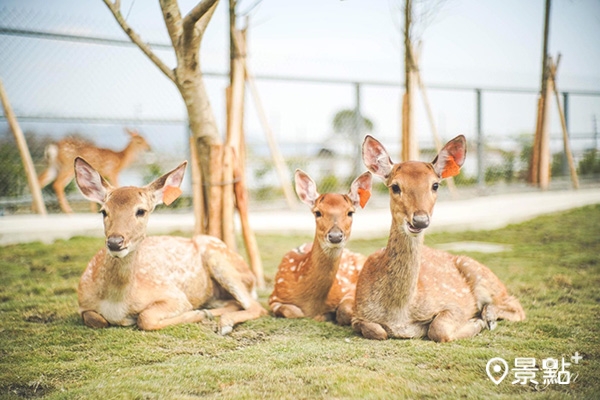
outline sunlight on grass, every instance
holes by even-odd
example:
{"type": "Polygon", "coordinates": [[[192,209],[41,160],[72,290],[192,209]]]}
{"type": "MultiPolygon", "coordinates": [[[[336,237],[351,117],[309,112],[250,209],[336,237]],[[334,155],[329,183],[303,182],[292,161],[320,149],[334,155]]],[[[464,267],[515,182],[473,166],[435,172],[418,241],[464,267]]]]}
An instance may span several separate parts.
{"type": "MultiPolygon", "coordinates": [[[[426,244],[433,246],[456,242],[483,242],[502,245],[503,251],[493,253],[473,252],[465,253],[488,265],[520,300],[527,313],[527,320],[520,323],[500,322],[496,331],[486,331],[472,339],[440,344],[425,340],[391,340],[374,343],[354,334],[350,328],[307,320],[276,319],[270,316],[242,324],[227,337],[216,336],[214,323],[175,326],[156,332],[143,332],[133,328],[89,329],[83,325],[77,313],[76,286],[85,265],[102,243],[101,239],[77,238],[48,245],[38,243],[3,247],[0,254],[0,392],[1,399],[36,397],[54,399],[69,398],[263,398],[286,399],[309,398],[529,398],[600,397],[600,345],[600,291],[600,205],[544,217],[496,231],[433,234],[426,237],[426,244]],[[578,378],[566,385],[553,384],[540,393],[531,385],[513,385],[511,376],[497,386],[486,375],[486,362],[500,356],[512,365],[516,358],[536,358],[538,365],[544,358],[569,359],[577,352],[584,358],[568,368],[578,378]]],[[[303,236],[258,235],[268,286],[284,252],[312,238],[303,236]]],[[[352,240],[349,248],[367,254],[385,245],[386,237],[373,240],[352,240]]],[[[263,306],[270,292],[270,287],[259,294],[263,306]]]]}

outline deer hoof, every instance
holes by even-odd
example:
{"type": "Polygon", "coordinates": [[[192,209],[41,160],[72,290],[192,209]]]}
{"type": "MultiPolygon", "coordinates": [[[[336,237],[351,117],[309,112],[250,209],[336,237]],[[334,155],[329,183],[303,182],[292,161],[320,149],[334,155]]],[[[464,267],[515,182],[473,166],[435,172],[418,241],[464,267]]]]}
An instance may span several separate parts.
{"type": "Polygon", "coordinates": [[[105,328],[109,326],[109,324],[107,320],[95,311],[85,311],[82,315],[83,321],[85,325],[92,328],[97,329],[105,328]]]}
{"type": "Polygon", "coordinates": [[[220,325],[218,331],[218,332],[221,336],[225,336],[229,334],[233,331],[233,326],[229,325],[220,325]]]}
{"type": "Polygon", "coordinates": [[[493,306],[488,304],[483,307],[481,314],[481,318],[484,322],[486,326],[490,331],[495,329],[497,326],[497,319],[498,319],[497,315],[493,306]]]}

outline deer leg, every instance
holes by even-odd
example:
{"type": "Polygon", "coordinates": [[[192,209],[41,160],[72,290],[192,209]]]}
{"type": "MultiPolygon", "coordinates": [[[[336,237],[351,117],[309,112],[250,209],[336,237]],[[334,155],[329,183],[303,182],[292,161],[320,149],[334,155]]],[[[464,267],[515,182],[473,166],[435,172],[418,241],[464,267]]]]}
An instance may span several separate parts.
{"type": "Polygon", "coordinates": [[[65,169],[60,171],[58,175],[53,184],[53,188],[55,192],[60,206],[63,212],[67,213],[71,213],[73,212],[65,196],[64,189],[68,184],[72,180],[74,172],[65,169]]]}
{"type": "Polygon", "coordinates": [[[104,328],[108,327],[109,325],[108,321],[101,315],[95,311],[91,310],[82,312],[82,318],[85,325],[89,327],[97,329],[104,328]]]}
{"type": "Polygon", "coordinates": [[[454,340],[473,337],[479,333],[487,324],[480,318],[473,318],[466,321],[463,320],[463,316],[449,310],[446,310],[441,312],[434,318],[429,327],[428,336],[431,340],[438,342],[448,342],[454,340]]]}
{"type": "Polygon", "coordinates": [[[197,323],[202,321],[207,318],[207,314],[202,310],[192,310],[191,304],[179,304],[175,301],[159,301],[142,311],[139,315],[137,321],[137,326],[142,330],[158,330],[171,325],[175,325],[185,323],[197,323]]]}
{"type": "Polygon", "coordinates": [[[386,331],[380,324],[373,322],[367,321],[360,319],[352,319],[352,326],[355,332],[362,334],[362,336],[368,339],[377,340],[384,340],[388,339],[388,335],[386,331]]]}
{"type": "Polygon", "coordinates": [[[47,169],[38,176],[38,181],[41,188],[43,188],[53,181],[56,177],[56,169],[51,167],[48,167],[47,169]]]}
{"type": "Polygon", "coordinates": [[[277,302],[271,304],[271,308],[273,312],[276,317],[291,318],[301,318],[306,317],[304,313],[298,306],[291,304],[284,304],[277,302]]]}
{"type": "Polygon", "coordinates": [[[226,335],[232,332],[234,326],[240,323],[250,320],[257,319],[267,313],[265,309],[257,302],[253,302],[253,304],[248,308],[243,310],[232,312],[227,312],[221,315],[219,322],[218,333],[221,335],[226,335]]]}
{"type": "MultiPolygon", "coordinates": [[[[489,304],[484,307],[484,311],[487,308],[492,310],[496,315],[496,319],[501,320],[516,321],[520,321],[525,320],[526,316],[524,311],[519,301],[515,297],[511,296],[507,296],[500,301],[502,302],[494,302],[493,304],[489,304]]],[[[483,315],[483,309],[482,312],[483,315]]]]}
{"type": "Polygon", "coordinates": [[[352,321],[353,312],[353,308],[354,298],[343,298],[338,306],[336,310],[336,317],[335,317],[337,324],[342,325],[350,325],[352,321]]]}

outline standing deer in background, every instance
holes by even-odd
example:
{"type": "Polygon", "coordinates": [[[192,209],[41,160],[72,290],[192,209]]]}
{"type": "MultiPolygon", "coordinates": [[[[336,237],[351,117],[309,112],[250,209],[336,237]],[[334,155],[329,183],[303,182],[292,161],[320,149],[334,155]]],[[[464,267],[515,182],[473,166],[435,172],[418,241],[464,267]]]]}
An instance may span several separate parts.
{"type": "Polygon", "coordinates": [[[95,147],[92,143],[76,138],[66,138],[54,144],[47,146],[45,153],[49,166],[38,178],[41,187],[43,188],[53,181],[53,188],[62,211],[66,213],[73,213],[64,193],[65,188],[74,177],[73,164],[76,157],[81,157],[87,160],[114,186],[118,186],[118,174],[133,162],[139,152],[150,150],[150,146],[146,141],[136,130],[125,129],[130,136],[130,141],[123,151],[118,152],[108,149],[95,147]]]}
{"type": "Polygon", "coordinates": [[[144,187],[130,187],[114,188],[86,161],[78,157],[75,161],[75,173],[77,185],[85,197],[100,204],[104,222],[106,245],[91,260],[81,278],[78,289],[79,311],[86,326],[101,328],[111,325],[127,326],[136,324],[141,330],[157,330],[173,324],[198,322],[208,317],[220,316],[218,332],[223,335],[230,332],[236,324],[265,315],[266,311],[255,299],[255,278],[242,257],[227,248],[225,244],[217,238],[201,235],[190,238],[167,236],[146,237],[146,229],[149,216],[157,204],[164,203],[168,205],[181,193],[179,186],[183,178],[186,162],[144,187]],[[211,310],[197,310],[201,307],[211,307],[217,305],[221,307],[211,310]]]}
{"type": "Polygon", "coordinates": [[[368,339],[407,338],[427,337],[437,342],[445,342],[457,339],[473,337],[485,327],[495,329],[497,319],[520,321],[525,319],[525,313],[518,300],[508,295],[506,287],[487,267],[468,257],[454,255],[423,246],[424,231],[429,225],[439,186],[441,180],[458,174],[466,156],[466,139],[461,135],[447,143],[432,163],[410,161],[393,164],[385,148],[374,138],[367,136],[363,144],[363,160],[368,170],[384,180],[389,189],[392,223],[387,247],[369,256],[359,277],[356,290],[355,306],[352,327],[368,339]]]}
{"type": "Polygon", "coordinates": [[[370,195],[372,179],[370,172],[363,173],[351,185],[350,192],[346,195],[328,193],[320,195],[313,180],[301,170],[296,170],[295,177],[296,192],[301,200],[311,208],[316,220],[316,230],[313,243],[306,243],[286,254],[279,265],[275,280],[274,290],[269,299],[269,305],[275,316],[290,318],[312,317],[318,320],[326,320],[333,319],[333,312],[339,325],[350,325],[352,312],[352,303],[357,278],[366,258],[360,254],[352,252],[345,248],[351,232],[353,214],[358,206],[364,207],[370,195]]]}

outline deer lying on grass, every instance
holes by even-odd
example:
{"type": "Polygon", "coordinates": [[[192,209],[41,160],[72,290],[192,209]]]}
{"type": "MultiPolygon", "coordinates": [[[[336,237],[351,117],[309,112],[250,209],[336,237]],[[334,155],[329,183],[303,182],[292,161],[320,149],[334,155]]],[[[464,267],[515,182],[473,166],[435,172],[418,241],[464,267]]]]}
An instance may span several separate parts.
{"type": "Polygon", "coordinates": [[[350,192],[346,195],[328,193],[320,195],[313,180],[301,170],[296,170],[295,177],[296,192],[301,200],[311,208],[316,220],[316,230],[313,242],[304,244],[286,254],[279,265],[275,280],[274,290],[269,299],[269,305],[275,316],[290,318],[312,317],[318,320],[329,320],[335,318],[340,325],[349,325],[351,321],[354,292],[358,275],[366,258],[360,254],[349,251],[345,246],[351,232],[352,216],[358,206],[364,207],[370,195],[372,178],[369,172],[362,173],[351,185],[350,192]]]}
{"type": "Polygon", "coordinates": [[[432,163],[418,162],[405,162],[393,164],[384,147],[374,138],[367,136],[363,144],[363,160],[369,171],[383,179],[389,189],[392,223],[387,247],[369,256],[357,281],[354,316],[352,322],[353,329],[369,339],[406,338],[428,337],[437,342],[445,342],[457,339],[473,337],[485,327],[495,329],[497,319],[520,321],[525,319],[525,313],[518,300],[508,295],[506,287],[487,267],[468,257],[454,255],[423,246],[423,232],[429,225],[440,181],[445,178],[457,175],[466,155],[466,139],[461,135],[446,144],[432,163]]]}
{"type": "Polygon", "coordinates": [[[218,332],[223,335],[229,333],[236,324],[262,316],[267,312],[255,299],[255,279],[248,266],[240,256],[227,248],[223,242],[214,237],[201,235],[188,238],[165,236],[146,237],[146,229],[149,216],[158,203],[170,204],[181,193],[179,186],[183,178],[187,161],[144,187],[130,187],[114,188],[86,161],[78,157],[75,161],[76,183],[85,197],[100,204],[104,222],[106,245],[92,258],[81,278],[78,289],[79,311],[86,326],[101,328],[111,325],[127,326],[136,324],[141,330],[157,330],[173,324],[197,322],[220,315],[218,332]],[[199,311],[198,307],[209,307],[224,302],[220,308],[199,311]]]}
{"type": "Polygon", "coordinates": [[[75,138],[66,138],[56,143],[51,144],[46,147],[45,153],[49,166],[38,178],[40,184],[42,188],[54,181],[53,188],[62,211],[66,213],[72,213],[72,210],[65,196],[64,190],[74,177],[73,166],[74,159],[79,156],[87,160],[114,186],[118,186],[118,176],[120,172],[131,164],[140,151],[150,150],[150,146],[146,141],[136,130],[125,129],[130,136],[130,141],[123,151],[117,152],[109,149],[99,148],[84,140],[75,138]]]}

